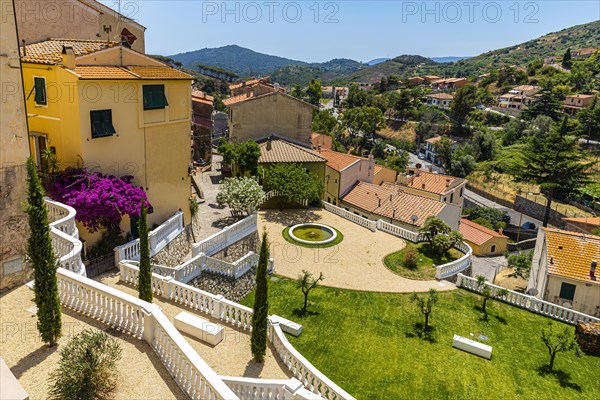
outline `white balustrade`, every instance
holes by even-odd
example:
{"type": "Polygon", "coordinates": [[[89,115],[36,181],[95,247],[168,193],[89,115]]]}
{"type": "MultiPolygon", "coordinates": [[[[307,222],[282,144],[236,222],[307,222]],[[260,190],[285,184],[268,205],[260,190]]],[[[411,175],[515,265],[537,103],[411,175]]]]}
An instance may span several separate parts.
{"type": "MultiPolygon", "coordinates": [[[[183,212],[179,211],[148,234],[148,242],[151,256],[155,255],[180,234],[184,230],[183,221],[183,212]]],[[[139,259],[140,252],[139,239],[135,239],[114,249],[115,255],[115,263],[117,264],[122,260],[135,260],[139,259]]]]}
{"type": "Polygon", "coordinates": [[[257,214],[255,213],[229,226],[205,239],[192,245],[192,256],[195,256],[201,253],[211,256],[249,235],[257,231],[257,214]]]}
{"type": "Polygon", "coordinates": [[[285,336],[278,323],[271,321],[269,339],[273,345],[279,357],[296,379],[300,381],[306,389],[329,400],[348,400],[355,398],[350,395],[328,378],[315,367],[294,348],[285,336]]]}
{"type": "Polygon", "coordinates": [[[294,378],[287,380],[262,379],[241,377],[221,376],[221,378],[232,390],[240,399],[269,400],[286,400],[305,399],[316,400],[323,398],[308,391],[302,386],[301,382],[294,378]]]}
{"type": "MultiPolygon", "coordinates": [[[[425,235],[408,230],[384,221],[380,219],[376,221],[372,221],[357,215],[324,201],[322,203],[324,209],[344,218],[356,223],[373,231],[379,230],[410,241],[416,243],[426,241],[425,235]]],[[[440,280],[449,278],[466,269],[472,264],[472,249],[466,242],[460,242],[455,245],[456,249],[466,254],[458,259],[443,265],[437,266],[436,279],[440,280]]]]}
{"type": "Polygon", "coordinates": [[[86,275],[85,267],[81,259],[81,253],[83,249],[82,243],[79,239],[78,230],[75,221],[76,212],[74,208],[46,197],[44,198],[48,213],[51,240],[54,253],[61,267],[84,276],[86,275]]]}
{"type": "Polygon", "coordinates": [[[498,300],[530,311],[545,316],[570,324],[575,325],[580,321],[585,322],[600,322],[600,318],[595,317],[549,302],[536,298],[536,297],[506,289],[488,282],[481,286],[475,278],[469,277],[459,273],[456,285],[465,289],[479,293],[483,291],[484,287],[490,287],[492,297],[498,300]],[[507,290],[508,294],[504,295],[497,294],[501,290],[507,290]]]}
{"type": "MultiPolygon", "coordinates": [[[[282,192],[275,190],[271,190],[265,194],[265,198],[264,202],[268,201],[269,200],[274,197],[283,196],[284,196],[282,192]]],[[[299,203],[304,206],[308,206],[309,202],[307,199],[302,199],[299,203]]]]}

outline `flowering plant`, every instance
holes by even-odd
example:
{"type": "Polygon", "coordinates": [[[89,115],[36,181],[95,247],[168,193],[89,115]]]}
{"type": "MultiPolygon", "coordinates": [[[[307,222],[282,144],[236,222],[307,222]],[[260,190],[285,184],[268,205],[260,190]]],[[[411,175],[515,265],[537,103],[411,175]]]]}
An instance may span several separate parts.
{"type": "Polygon", "coordinates": [[[84,169],[67,169],[58,175],[54,181],[49,185],[48,192],[53,199],[75,208],[76,212],[76,220],[80,221],[91,233],[103,228],[113,231],[120,231],[119,226],[123,215],[139,218],[142,198],[151,213],[151,206],[143,189],[130,183],[134,176],[124,176],[120,178],[96,172],[92,173],[84,169]]]}

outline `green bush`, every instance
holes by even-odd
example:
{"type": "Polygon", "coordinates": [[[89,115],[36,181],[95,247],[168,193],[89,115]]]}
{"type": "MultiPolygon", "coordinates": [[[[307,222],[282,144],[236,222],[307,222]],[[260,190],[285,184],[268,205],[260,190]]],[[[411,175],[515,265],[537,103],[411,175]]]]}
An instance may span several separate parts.
{"type": "Polygon", "coordinates": [[[103,332],[92,330],[85,330],[79,334],[73,337],[61,352],[58,369],[50,373],[50,397],[54,399],[77,400],[100,399],[109,399],[116,389],[118,374],[116,368],[117,361],[121,358],[121,348],[118,342],[103,332]]]}
{"type": "Polygon", "coordinates": [[[403,255],[403,263],[404,267],[412,269],[416,268],[418,264],[418,252],[414,245],[410,244],[409,243],[404,250],[403,255]]]}

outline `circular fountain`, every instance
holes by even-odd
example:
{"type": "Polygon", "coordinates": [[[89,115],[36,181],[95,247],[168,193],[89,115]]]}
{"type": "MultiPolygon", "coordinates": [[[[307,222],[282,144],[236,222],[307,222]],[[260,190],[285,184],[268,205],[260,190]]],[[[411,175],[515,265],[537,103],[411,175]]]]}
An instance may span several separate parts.
{"type": "Polygon", "coordinates": [[[326,225],[315,223],[305,223],[292,226],[289,230],[289,236],[295,241],[305,244],[325,244],[333,242],[337,238],[337,234],[336,230],[326,225]]]}

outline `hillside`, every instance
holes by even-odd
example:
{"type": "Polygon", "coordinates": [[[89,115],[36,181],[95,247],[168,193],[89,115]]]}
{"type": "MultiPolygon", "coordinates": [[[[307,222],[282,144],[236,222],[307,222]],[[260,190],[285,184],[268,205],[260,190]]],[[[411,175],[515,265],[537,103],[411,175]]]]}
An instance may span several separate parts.
{"type": "Polygon", "coordinates": [[[486,72],[491,68],[497,68],[504,65],[516,65],[525,66],[532,61],[554,56],[562,56],[568,48],[574,49],[600,46],[600,20],[590,23],[564,29],[558,32],[550,33],[539,38],[520,44],[501,49],[490,51],[477,56],[449,63],[444,61],[449,58],[441,57],[434,60],[421,57],[413,60],[409,58],[419,56],[402,56],[338,78],[334,81],[338,84],[356,82],[378,82],[383,76],[394,75],[406,78],[411,75],[420,74],[434,74],[442,76],[473,76],[486,72]]]}
{"type": "Polygon", "coordinates": [[[322,63],[316,63],[305,65],[290,65],[279,68],[271,73],[272,80],[281,84],[288,86],[296,83],[305,86],[313,79],[318,79],[326,83],[336,78],[341,75],[349,74],[362,69],[367,68],[367,65],[350,59],[335,59],[322,63]]]}
{"type": "Polygon", "coordinates": [[[206,48],[189,52],[176,54],[169,57],[182,63],[184,67],[191,69],[195,69],[198,64],[208,65],[221,68],[235,73],[241,76],[261,75],[265,75],[269,74],[276,69],[288,65],[308,65],[305,62],[276,56],[259,53],[252,50],[235,45],[229,45],[217,48],[206,48]]]}

